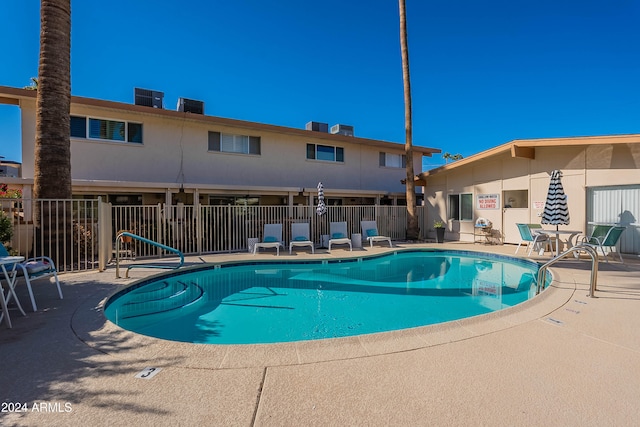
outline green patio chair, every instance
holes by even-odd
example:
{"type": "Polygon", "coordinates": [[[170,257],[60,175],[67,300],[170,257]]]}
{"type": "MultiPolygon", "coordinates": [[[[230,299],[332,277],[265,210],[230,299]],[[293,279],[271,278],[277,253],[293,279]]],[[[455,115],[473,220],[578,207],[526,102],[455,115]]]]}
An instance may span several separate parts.
{"type": "Polygon", "coordinates": [[[529,249],[527,256],[529,256],[534,248],[541,249],[540,245],[545,244],[544,249],[549,248],[550,251],[551,249],[549,236],[544,234],[538,233],[533,233],[531,229],[531,224],[518,223],[517,226],[521,236],[521,241],[516,249],[515,253],[517,253],[522,244],[526,242],[529,249]]]}
{"type": "Polygon", "coordinates": [[[623,263],[622,257],[619,251],[616,247],[621,235],[626,228],[627,227],[619,226],[596,225],[590,237],[583,237],[582,243],[592,247],[597,251],[599,248],[608,263],[608,254],[615,251],[618,255],[621,263],[623,263]],[[605,248],[607,248],[608,252],[605,252],[605,248]]]}

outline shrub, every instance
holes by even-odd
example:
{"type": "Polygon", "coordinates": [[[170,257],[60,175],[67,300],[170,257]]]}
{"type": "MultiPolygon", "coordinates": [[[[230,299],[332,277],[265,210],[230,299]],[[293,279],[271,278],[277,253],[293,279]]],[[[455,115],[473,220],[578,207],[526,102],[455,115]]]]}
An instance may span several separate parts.
{"type": "Polygon", "coordinates": [[[11,220],[4,212],[0,211],[0,243],[5,244],[5,245],[9,244],[13,235],[13,225],[11,220]]]}

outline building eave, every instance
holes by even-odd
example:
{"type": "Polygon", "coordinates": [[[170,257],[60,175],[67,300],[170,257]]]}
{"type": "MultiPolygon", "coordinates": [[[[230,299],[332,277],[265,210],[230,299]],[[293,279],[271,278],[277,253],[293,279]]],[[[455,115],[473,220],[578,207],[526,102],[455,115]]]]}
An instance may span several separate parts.
{"type": "MultiPolygon", "coordinates": [[[[334,143],[340,142],[364,145],[396,150],[404,148],[404,144],[379,140],[319,132],[307,130],[221,117],[195,114],[171,110],[154,108],[132,104],[76,96],[72,96],[71,101],[72,105],[86,106],[122,112],[130,112],[182,120],[186,120],[218,126],[225,126],[259,132],[271,132],[330,141],[334,143]]],[[[35,99],[38,91],[0,86],[0,103],[18,105],[21,100],[35,99]]],[[[413,145],[413,152],[429,157],[436,153],[441,153],[440,149],[419,146],[413,145]]]]}
{"type": "Polygon", "coordinates": [[[510,153],[512,158],[518,158],[535,159],[535,149],[542,147],[556,147],[577,146],[600,145],[631,144],[635,144],[640,143],[640,134],[625,134],[621,135],[590,136],[578,137],[547,138],[535,139],[524,139],[514,140],[507,143],[436,168],[424,172],[418,175],[418,180],[426,183],[427,177],[438,175],[475,162],[506,153],[510,153]]]}
{"type": "MultiPolygon", "coordinates": [[[[292,193],[308,196],[317,194],[317,189],[313,187],[284,187],[262,186],[230,185],[223,185],[200,183],[150,182],[73,179],[72,186],[74,194],[85,193],[157,193],[169,191],[176,192],[182,187],[185,192],[190,193],[197,191],[201,193],[217,194],[278,195],[286,195],[292,193]]],[[[325,189],[325,197],[364,197],[401,196],[405,193],[376,189],[368,190],[335,188],[325,189]]],[[[33,186],[34,179],[4,177],[3,182],[12,185],[33,186]]]]}

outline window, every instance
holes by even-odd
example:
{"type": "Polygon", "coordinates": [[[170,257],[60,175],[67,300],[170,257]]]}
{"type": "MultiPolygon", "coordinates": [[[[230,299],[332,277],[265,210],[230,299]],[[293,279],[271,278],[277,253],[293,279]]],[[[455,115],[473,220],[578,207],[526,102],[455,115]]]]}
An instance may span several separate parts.
{"type": "Polygon", "coordinates": [[[379,155],[379,166],[383,167],[400,168],[406,168],[406,155],[399,154],[395,154],[380,152],[379,155]]]}
{"type": "Polygon", "coordinates": [[[340,147],[328,146],[316,144],[307,144],[307,159],[316,160],[339,162],[344,162],[344,148],[340,147]]]}
{"type": "Polygon", "coordinates": [[[142,124],[138,123],[133,123],[129,122],[128,125],[128,142],[135,143],[142,143],[142,124]]]}
{"type": "Polygon", "coordinates": [[[105,120],[90,118],[89,121],[89,138],[110,140],[119,141],[125,141],[125,122],[109,120],[105,120]]]}
{"type": "Polygon", "coordinates": [[[465,221],[469,221],[473,220],[473,195],[470,193],[466,193],[462,194],[453,194],[449,195],[449,219],[456,220],[465,221]]]}
{"type": "Polygon", "coordinates": [[[224,206],[228,205],[243,206],[258,206],[260,201],[259,197],[255,196],[223,196],[209,195],[209,205],[214,206],[224,206]]]}
{"type": "Polygon", "coordinates": [[[208,138],[208,150],[212,151],[232,153],[249,154],[260,155],[261,151],[260,147],[261,143],[261,138],[256,136],[236,135],[210,131],[208,138]]]}
{"type": "Polygon", "coordinates": [[[88,118],[88,127],[86,117],[76,116],[70,116],[70,136],[74,138],[87,138],[87,130],[90,139],[97,139],[113,141],[136,143],[142,144],[142,124],[138,123],[92,118],[88,118]]]}
{"type": "Polygon", "coordinates": [[[70,136],[78,138],[86,138],[86,117],[70,116],[70,136]]]}
{"type": "Polygon", "coordinates": [[[504,208],[528,208],[528,190],[506,190],[503,192],[504,208]]]}
{"type": "Polygon", "coordinates": [[[113,205],[142,205],[142,199],[143,199],[141,194],[110,194],[108,197],[108,201],[113,205]]]}

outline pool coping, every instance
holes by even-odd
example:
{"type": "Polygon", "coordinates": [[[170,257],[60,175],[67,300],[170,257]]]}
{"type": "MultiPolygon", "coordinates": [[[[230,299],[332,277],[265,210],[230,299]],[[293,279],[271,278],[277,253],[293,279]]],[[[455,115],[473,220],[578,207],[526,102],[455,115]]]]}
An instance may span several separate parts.
{"type": "MultiPolygon", "coordinates": [[[[161,355],[172,360],[171,365],[189,368],[230,369],[300,365],[399,353],[467,340],[515,327],[521,324],[545,318],[551,313],[571,301],[577,287],[562,282],[558,272],[552,270],[554,275],[551,285],[537,296],[515,306],[490,313],[437,324],[400,330],[360,335],[349,337],[267,344],[197,344],[172,341],[145,336],[121,328],[104,317],[103,308],[110,297],[122,292],[123,288],[89,298],[80,305],[71,318],[71,327],[78,338],[97,351],[126,360],[137,360],[142,357],[149,358],[161,355]]],[[[459,250],[447,248],[448,251],[494,254],[480,250],[459,250]]],[[[536,263],[533,259],[522,258],[499,255],[507,258],[536,263]]],[[[128,288],[157,275],[152,275],[131,283],[128,288]]],[[[339,259],[363,258],[362,253],[339,259]]],[[[339,262],[334,257],[331,262],[339,262]]],[[[245,264],[249,261],[236,261],[245,264]]],[[[319,257],[316,262],[324,260],[319,257]]]]}

